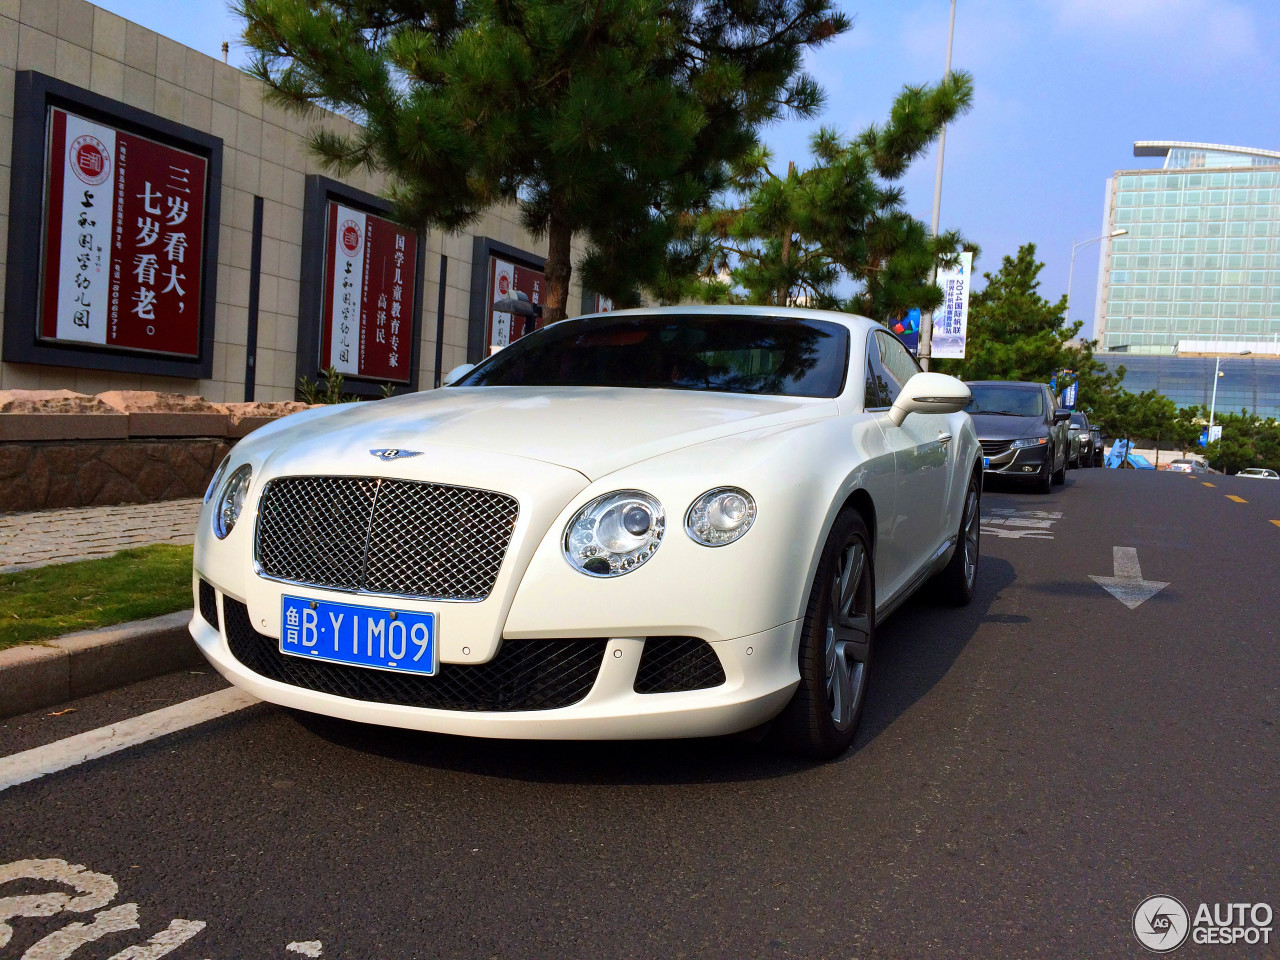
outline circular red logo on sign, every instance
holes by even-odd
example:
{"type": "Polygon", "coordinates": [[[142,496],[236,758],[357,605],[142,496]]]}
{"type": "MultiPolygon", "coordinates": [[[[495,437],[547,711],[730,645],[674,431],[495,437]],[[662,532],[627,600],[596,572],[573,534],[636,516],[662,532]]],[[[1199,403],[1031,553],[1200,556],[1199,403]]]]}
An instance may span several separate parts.
{"type": "Polygon", "coordinates": [[[500,293],[504,296],[508,294],[509,290],[509,278],[505,275],[500,275],[498,279],[498,288],[500,293]]]}
{"type": "Polygon", "coordinates": [[[89,135],[82,135],[72,141],[69,151],[69,159],[72,169],[78,178],[90,185],[102,184],[110,175],[111,160],[106,145],[96,138],[89,135]]]}
{"type": "Polygon", "coordinates": [[[359,227],[354,220],[346,220],[339,227],[340,242],[343,249],[348,256],[354,256],[359,249],[361,240],[359,227]]]}

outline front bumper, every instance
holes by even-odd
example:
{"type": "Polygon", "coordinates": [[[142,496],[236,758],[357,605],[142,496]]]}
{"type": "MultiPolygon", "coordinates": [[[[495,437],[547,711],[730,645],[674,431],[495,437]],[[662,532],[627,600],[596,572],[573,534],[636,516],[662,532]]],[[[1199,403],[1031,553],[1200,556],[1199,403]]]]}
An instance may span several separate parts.
{"type": "Polygon", "coordinates": [[[983,453],[984,470],[986,474],[1010,477],[1016,479],[1033,480],[1045,476],[1051,469],[1048,459],[1048,444],[1039,446],[1017,449],[1007,449],[991,454],[983,453]]]}
{"type": "MultiPolygon", "coordinates": [[[[591,740],[670,738],[722,735],[748,729],[773,717],[787,704],[799,680],[795,653],[801,621],[787,623],[750,636],[710,643],[726,676],[723,684],[705,689],[662,693],[637,693],[634,688],[646,640],[641,637],[608,638],[597,675],[587,694],[574,704],[553,709],[497,711],[428,708],[348,698],[271,679],[253,671],[235,656],[228,641],[225,597],[217,591],[218,627],[213,626],[197,609],[189,629],[202,654],[230,682],[260,698],[279,705],[360,722],[418,730],[489,738],[591,740]]],[[[261,640],[279,640],[260,634],[261,640]]]]}

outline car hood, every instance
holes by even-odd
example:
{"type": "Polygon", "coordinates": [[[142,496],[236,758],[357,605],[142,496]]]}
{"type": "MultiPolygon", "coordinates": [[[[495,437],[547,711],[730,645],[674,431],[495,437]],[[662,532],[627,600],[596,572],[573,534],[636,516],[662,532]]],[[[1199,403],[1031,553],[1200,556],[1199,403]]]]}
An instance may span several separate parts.
{"type": "Polygon", "coordinates": [[[650,389],[548,387],[450,387],[381,401],[348,404],[336,409],[304,412],[257,431],[248,440],[271,445],[277,454],[292,443],[306,448],[322,444],[336,456],[355,455],[382,448],[415,449],[427,444],[477,450],[539,461],[573,469],[593,481],[627,465],[697,443],[743,432],[825,418],[839,413],[835,400],[650,389]]]}
{"type": "Polygon", "coordinates": [[[975,432],[979,440],[1017,440],[1029,435],[1036,435],[1047,432],[1041,419],[1034,417],[1022,417],[979,413],[972,415],[975,432]]]}

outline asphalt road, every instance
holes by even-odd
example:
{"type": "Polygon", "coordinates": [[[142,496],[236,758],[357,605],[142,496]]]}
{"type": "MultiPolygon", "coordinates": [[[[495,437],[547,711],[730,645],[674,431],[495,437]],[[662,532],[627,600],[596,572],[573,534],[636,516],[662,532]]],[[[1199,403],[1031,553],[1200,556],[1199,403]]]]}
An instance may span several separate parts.
{"type": "MultiPolygon", "coordinates": [[[[121,957],[225,958],[740,957],[1145,957],[1130,928],[1135,907],[1150,894],[1170,894],[1185,903],[1265,902],[1280,910],[1280,652],[1277,648],[1280,483],[1084,469],[1048,496],[994,488],[985,492],[983,554],[975,603],[958,612],[918,598],[881,626],[868,708],[856,747],[838,762],[809,766],[734,740],[609,744],[552,744],[473,741],[363,727],[257,706],[0,792],[0,864],[60,859],[114,879],[119,891],[110,905],[137,904],[137,930],[108,933],[74,951],[44,946],[31,960],[106,958],[165,929],[169,945],[121,957]],[[1114,576],[1115,547],[1135,547],[1142,578],[1169,584],[1132,611],[1090,578],[1114,576]]],[[[221,688],[208,672],[167,677],[0,725],[0,757],[221,688]]],[[[40,938],[94,913],[18,919],[0,957],[18,957],[40,938]]],[[[1182,946],[1177,956],[1277,956],[1270,946],[1182,946]]],[[[53,881],[10,879],[0,897],[68,889],[53,881]]]]}

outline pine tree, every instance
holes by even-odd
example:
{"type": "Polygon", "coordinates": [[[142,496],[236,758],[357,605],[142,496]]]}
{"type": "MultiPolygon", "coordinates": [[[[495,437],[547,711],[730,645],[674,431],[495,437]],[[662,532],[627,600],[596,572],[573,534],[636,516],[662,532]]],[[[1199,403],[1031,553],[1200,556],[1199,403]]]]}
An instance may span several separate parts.
{"type": "Polygon", "coordinates": [[[493,0],[237,0],[253,55],[252,72],[267,84],[274,101],[304,112],[318,106],[344,113],[361,126],[350,136],[318,128],[309,142],[328,167],[340,173],[362,166],[387,172],[391,196],[406,222],[455,230],[473,221],[486,207],[503,202],[517,203],[526,228],[547,240],[547,320],[564,317],[571,271],[570,242],[575,233],[585,237],[596,288],[605,293],[659,281],[682,210],[701,205],[723,184],[725,165],[752,149],[758,127],[783,115],[811,116],[822,103],[822,91],[801,68],[804,53],[848,29],[850,20],[824,0],[493,0]]]}
{"type": "Polygon", "coordinates": [[[933,266],[953,262],[961,248],[975,249],[954,231],[933,238],[924,224],[907,214],[902,189],[894,185],[948,123],[970,108],[974,88],[970,75],[959,71],[933,87],[906,87],[895,101],[885,126],[872,126],[848,141],[829,129],[822,129],[811,139],[813,166],[801,171],[791,162],[785,174],[773,172],[770,152],[759,148],[733,167],[732,203],[707,209],[695,220],[692,236],[706,238],[706,253],[699,282],[662,294],[715,300],[727,297],[744,302],[856,310],[881,320],[900,320],[913,306],[929,311],[941,303],[941,290],[927,281],[933,266]],[[851,281],[861,288],[849,301],[840,298],[840,284],[851,281]]]}
{"type": "Polygon", "coordinates": [[[1112,372],[1093,356],[1098,341],[1076,340],[1084,322],[1067,323],[1067,297],[1050,304],[1039,292],[1039,276],[1045,265],[1036,259],[1036,244],[1026,243],[1013,257],[1004,256],[999,271],[984,273],[985,288],[971,295],[968,321],[966,359],[937,361],[939,370],[967,380],[1004,379],[1047,383],[1056,376],[1062,389],[1070,378],[1078,381],[1077,405],[1116,436],[1127,435],[1116,431],[1125,414],[1113,409],[1118,398],[1129,395],[1120,385],[1125,373],[1123,366],[1112,372]]]}

